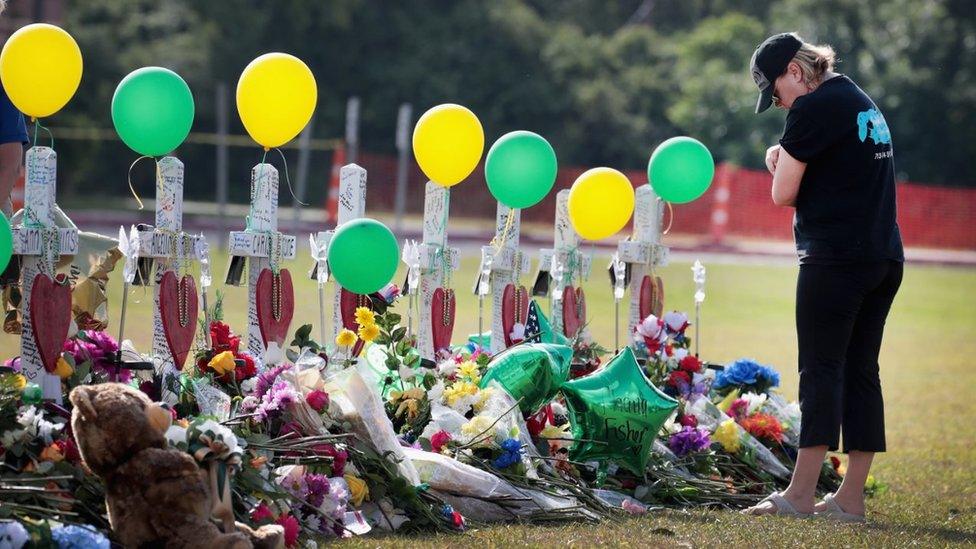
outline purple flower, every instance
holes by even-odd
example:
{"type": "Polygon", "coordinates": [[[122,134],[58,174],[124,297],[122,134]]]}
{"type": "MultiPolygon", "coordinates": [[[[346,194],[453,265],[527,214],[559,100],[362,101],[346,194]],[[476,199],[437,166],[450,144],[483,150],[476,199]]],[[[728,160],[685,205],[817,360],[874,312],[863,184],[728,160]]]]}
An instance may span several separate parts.
{"type": "Polygon", "coordinates": [[[330,484],[329,479],[326,475],[320,474],[305,474],[304,479],[306,492],[302,498],[316,508],[320,507],[325,500],[325,496],[330,492],[330,484]]]}
{"type": "Polygon", "coordinates": [[[258,398],[263,398],[268,391],[273,385],[277,377],[286,370],[292,367],[292,364],[283,363],[258,374],[255,389],[254,396],[258,398]]]}
{"type": "Polygon", "coordinates": [[[21,359],[20,356],[5,360],[3,364],[4,366],[12,369],[16,372],[21,371],[21,359]]]}
{"type": "Polygon", "coordinates": [[[708,433],[695,428],[686,426],[680,431],[672,435],[669,439],[668,446],[677,456],[681,457],[691,453],[703,451],[707,449],[710,445],[710,439],[708,433]]]}
{"type": "Polygon", "coordinates": [[[288,381],[276,381],[262,397],[261,402],[256,411],[260,419],[266,419],[270,414],[279,412],[286,409],[298,401],[300,397],[297,392],[288,381]]]}
{"type": "Polygon", "coordinates": [[[114,338],[105,332],[99,331],[80,331],[76,337],[66,340],[63,346],[63,351],[72,355],[76,365],[86,362],[90,362],[92,371],[108,376],[111,380],[126,383],[131,379],[131,372],[125,369],[121,370],[117,369],[114,362],[119,346],[114,338]]]}

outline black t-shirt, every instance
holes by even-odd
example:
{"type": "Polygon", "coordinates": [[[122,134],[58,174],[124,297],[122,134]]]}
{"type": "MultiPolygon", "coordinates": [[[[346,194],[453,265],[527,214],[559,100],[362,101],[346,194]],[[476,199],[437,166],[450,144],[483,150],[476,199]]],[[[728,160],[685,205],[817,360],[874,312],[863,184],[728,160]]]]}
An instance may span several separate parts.
{"type": "Polygon", "coordinates": [[[780,144],[791,156],[807,164],[798,192],[794,220],[794,235],[800,263],[846,263],[887,259],[904,261],[901,238],[896,219],[896,198],[892,141],[889,129],[881,112],[869,97],[848,77],[840,75],[823,82],[816,90],[796,99],[788,113],[780,144]]]}

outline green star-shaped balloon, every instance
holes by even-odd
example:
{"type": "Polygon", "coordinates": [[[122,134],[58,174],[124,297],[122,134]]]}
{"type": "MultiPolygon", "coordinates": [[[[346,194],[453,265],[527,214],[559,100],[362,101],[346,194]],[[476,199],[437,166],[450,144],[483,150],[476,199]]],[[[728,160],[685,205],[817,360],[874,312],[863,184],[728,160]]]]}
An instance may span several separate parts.
{"type": "Polygon", "coordinates": [[[573,354],[572,347],[543,343],[524,343],[512,347],[498,354],[489,362],[487,370],[480,383],[480,387],[485,388],[492,380],[496,381],[516,400],[521,399],[519,406],[522,412],[528,414],[533,413],[553,399],[567,379],[573,354]]]}
{"type": "Polygon", "coordinates": [[[630,347],[626,347],[601,369],[591,374],[565,383],[562,389],[569,412],[573,437],[577,441],[570,450],[570,459],[577,461],[614,461],[640,476],[645,470],[653,443],[662,425],[678,405],[677,401],[658,390],[642,372],[630,347]]]}

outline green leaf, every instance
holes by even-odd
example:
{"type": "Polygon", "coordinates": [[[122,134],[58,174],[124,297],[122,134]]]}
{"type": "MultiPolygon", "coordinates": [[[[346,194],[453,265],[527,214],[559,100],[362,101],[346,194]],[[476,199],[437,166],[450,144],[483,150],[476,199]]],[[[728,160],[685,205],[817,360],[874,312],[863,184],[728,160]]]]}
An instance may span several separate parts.
{"type": "Polygon", "coordinates": [[[418,442],[422,449],[429,452],[432,451],[432,446],[430,440],[426,438],[422,437],[418,439],[418,442]]]}
{"type": "Polygon", "coordinates": [[[387,317],[392,326],[400,323],[401,321],[401,315],[400,315],[396,313],[388,313],[387,317]]]}
{"type": "Polygon", "coordinates": [[[395,329],[392,333],[391,337],[393,341],[398,342],[402,340],[406,334],[406,328],[401,326],[395,329]]]}
{"type": "Polygon", "coordinates": [[[422,384],[425,389],[429,390],[435,386],[437,382],[437,377],[430,373],[426,373],[423,377],[423,381],[422,384]]]}

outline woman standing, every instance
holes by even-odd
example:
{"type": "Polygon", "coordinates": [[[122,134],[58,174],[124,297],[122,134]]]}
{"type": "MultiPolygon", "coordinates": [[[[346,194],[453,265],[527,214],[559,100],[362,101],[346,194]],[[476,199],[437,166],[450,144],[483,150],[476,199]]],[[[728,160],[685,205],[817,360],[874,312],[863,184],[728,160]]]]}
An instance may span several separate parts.
{"type": "Polygon", "coordinates": [[[794,235],[800,263],[796,308],[801,424],[800,447],[790,485],[781,493],[774,493],[745,512],[749,514],[816,515],[851,521],[864,521],[864,486],[875,453],[885,451],[884,418],[878,359],[886,318],[902,278],[904,256],[897,224],[892,139],[886,121],[873,101],[848,77],[833,72],[834,52],[830,47],[806,44],[794,33],[784,33],[767,38],[756,50],[751,61],[752,76],[760,90],[757,114],[773,104],[788,111],[783,136],[766,154],[766,165],[773,176],[772,197],[775,204],[795,208],[794,235]],[[846,476],[838,491],[815,503],[815,490],[826,451],[837,451],[840,435],[849,460],[846,476]]]}

